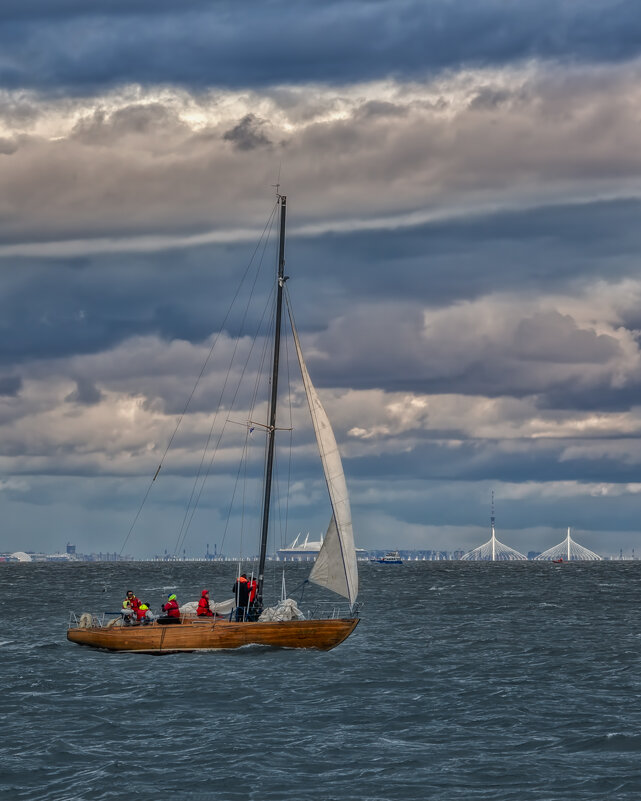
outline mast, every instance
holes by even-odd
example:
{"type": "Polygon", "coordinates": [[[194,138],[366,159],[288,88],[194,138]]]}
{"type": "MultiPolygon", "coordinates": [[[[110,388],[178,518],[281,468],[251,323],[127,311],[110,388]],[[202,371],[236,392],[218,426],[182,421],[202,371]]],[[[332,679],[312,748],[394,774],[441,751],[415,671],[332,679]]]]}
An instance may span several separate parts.
{"type": "Polygon", "coordinates": [[[495,518],[494,497],[494,490],[492,490],[491,493],[491,528],[494,529],[495,525],[495,518]]]}
{"type": "Polygon", "coordinates": [[[279,195],[278,200],[280,207],[280,227],[276,305],[273,359],[268,427],[267,454],[265,471],[264,494],[258,575],[258,599],[262,601],[263,581],[268,537],[273,465],[274,458],[277,402],[281,328],[283,291],[285,281],[284,272],[285,223],[286,217],[286,196],[279,195]]]}
{"type": "Polygon", "coordinates": [[[496,561],[496,549],[495,526],[495,521],[494,498],[494,492],[492,489],[491,496],[491,530],[492,552],[492,561],[496,561]]]}

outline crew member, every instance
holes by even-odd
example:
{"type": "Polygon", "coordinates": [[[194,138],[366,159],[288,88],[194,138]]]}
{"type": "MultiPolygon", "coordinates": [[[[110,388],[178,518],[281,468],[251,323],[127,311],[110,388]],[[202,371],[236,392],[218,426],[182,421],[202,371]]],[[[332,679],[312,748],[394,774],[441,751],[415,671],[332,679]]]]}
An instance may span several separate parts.
{"type": "Polygon", "coordinates": [[[249,583],[245,572],[238,577],[231,591],[235,594],[236,604],[236,621],[241,621],[245,619],[247,608],[249,604],[249,583]]]}
{"type": "Polygon", "coordinates": [[[249,580],[248,584],[249,594],[249,603],[253,604],[256,596],[258,585],[256,577],[252,575],[249,580]]]}
{"type": "Polygon", "coordinates": [[[168,601],[162,607],[163,610],[168,617],[176,618],[180,619],[180,612],[178,603],[175,594],[170,594],[168,597],[168,601]]]}
{"type": "Polygon", "coordinates": [[[123,601],[122,606],[123,609],[127,608],[131,609],[135,611],[141,603],[137,598],[132,590],[127,590],[126,597],[123,601]]]}
{"type": "Polygon", "coordinates": [[[137,611],[140,603],[132,590],[128,590],[126,594],[126,598],[123,600],[121,612],[123,619],[124,625],[130,625],[134,619],[137,619],[137,611]]]}
{"type": "Polygon", "coordinates": [[[258,595],[259,585],[257,580],[253,573],[252,574],[248,582],[249,594],[249,604],[247,614],[247,619],[250,621],[254,621],[258,620],[263,608],[260,604],[260,599],[258,595]]]}
{"type": "Polygon", "coordinates": [[[210,608],[209,591],[204,589],[201,594],[201,598],[199,599],[197,611],[197,616],[213,616],[213,612],[210,608]]]}
{"type": "Polygon", "coordinates": [[[139,606],[136,613],[137,621],[145,624],[151,622],[153,619],[153,614],[150,609],[148,603],[142,602],[139,606]]]}

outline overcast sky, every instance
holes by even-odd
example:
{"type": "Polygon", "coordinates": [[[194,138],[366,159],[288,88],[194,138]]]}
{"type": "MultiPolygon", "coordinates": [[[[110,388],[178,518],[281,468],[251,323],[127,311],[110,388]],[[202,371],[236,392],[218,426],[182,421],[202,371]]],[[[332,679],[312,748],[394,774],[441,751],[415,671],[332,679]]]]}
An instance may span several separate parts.
{"type": "MultiPolygon", "coordinates": [[[[491,489],[495,489],[498,538],[526,553],[556,545],[571,524],[580,543],[604,554],[641,551],[641,351],[641,14],[633,0],[495,0],[232,2],[148,0],[3,0],[0,20],[0,550],[61,549],[70,540],[83,552],[120,550],[212,345],[214,349],[181,427],[124,550],[140,557],[180,546],[193,556],[216,544],[227,553],[254,553],[257,527],[251,504],[259,495],[262,433],[252,432],[246,465],[238,474],[256,360],[263,351],[265,327],[260,325],[273,282],[274,253],[258,244],[274,207],[275,182],[288,197],[287,283],[311,373],[336,429],[351,493],[357,545],[366,548],[471,548],[487,539],[491,489]],[[236,435],[218,449],[188,531],[182,526],[207,437],[214,443],[223,424],[236,435]],[[246,268],[245,292],[258,274],[250,306],[229,306],[246,268]],[[225,385],[227,359],[234,353],[237,364],[225,385]],[[232,404],[245,358],[249,369],[232,404]]],[[[293,447],[290,505],[280,502],[272,542],[277,546],[308,530],[315,540],[329,518],[298,382],[293,381],[293,447]]],[[[283,431],[278,487],[287,483],[289,433],[283,431]]]]}

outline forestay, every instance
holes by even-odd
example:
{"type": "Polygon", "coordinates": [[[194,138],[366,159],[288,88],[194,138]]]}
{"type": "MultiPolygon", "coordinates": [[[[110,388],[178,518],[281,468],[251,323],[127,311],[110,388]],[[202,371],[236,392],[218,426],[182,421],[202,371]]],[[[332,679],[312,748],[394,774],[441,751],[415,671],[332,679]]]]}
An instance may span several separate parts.
{"type": "Polygon", "coordinates": [[[350,504],[342,464],[335,437],[329,420],[311,380],[304,360],[292,314],[290,309],[289,314],[297,355],[329,493],[333,514],[325,539],[310,575],[310,580],[349,599],[350,604],[354,603],[358,594],[358,573],[352,525],[350,504]]]}

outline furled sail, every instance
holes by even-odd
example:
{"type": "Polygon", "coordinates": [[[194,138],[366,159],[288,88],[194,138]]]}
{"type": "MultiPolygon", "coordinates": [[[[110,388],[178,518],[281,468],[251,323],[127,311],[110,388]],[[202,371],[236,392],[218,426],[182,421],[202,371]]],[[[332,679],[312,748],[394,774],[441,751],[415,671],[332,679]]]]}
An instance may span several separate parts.
{"type": "Polygon", "coordinates": [[[358,594],[358,573],[348,492],[340,456],[334,434],[329,420],[311,380],[305,364],[292,314],[290,308],[289,313],[296,350],[329,493],[333,514],[325,539],[310,575],[310,580],[347,598],[353,604],[358,594]]]}

